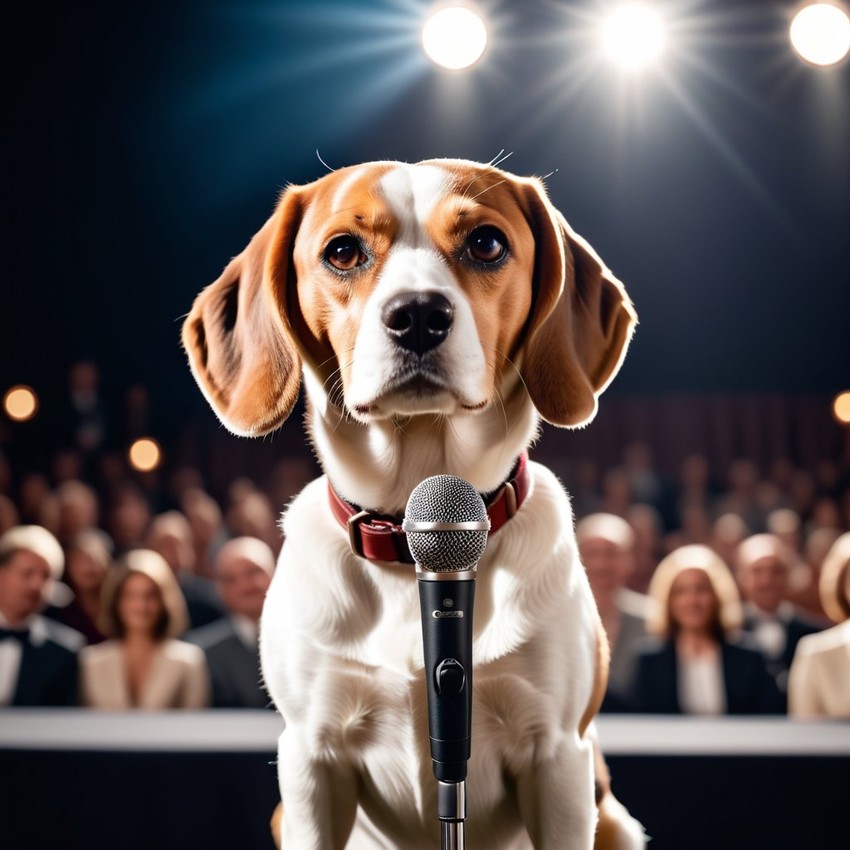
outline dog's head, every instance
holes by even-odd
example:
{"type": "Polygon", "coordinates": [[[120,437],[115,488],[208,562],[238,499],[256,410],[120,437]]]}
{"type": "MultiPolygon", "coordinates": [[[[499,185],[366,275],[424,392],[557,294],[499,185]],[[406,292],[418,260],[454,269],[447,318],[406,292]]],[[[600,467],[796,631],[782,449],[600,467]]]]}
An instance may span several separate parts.
{"type": "Polygon", "coordinates": [[[569,427],[585,423],[595,415],[597,397],[618,371],[635,323],[635,314],[624,289],[586,242],[574,233],[548,199],[540,181],[517,177],[492,167],[458,160],[435,160],[412,165],[390,162],[372,163],[336,171],[309,185],[285,190],[272,217],[216,281],[199,295],[183,327],[183,341],[195,377],[223,424],[238,435],[262,435],[280,426],[296,402],[303,364],[312,387],[323,389],[326,399],[360,422],[426,413],[473,415],[496,402],[506,378],[518,372],[536,409],[548,423],[569,427]]]}

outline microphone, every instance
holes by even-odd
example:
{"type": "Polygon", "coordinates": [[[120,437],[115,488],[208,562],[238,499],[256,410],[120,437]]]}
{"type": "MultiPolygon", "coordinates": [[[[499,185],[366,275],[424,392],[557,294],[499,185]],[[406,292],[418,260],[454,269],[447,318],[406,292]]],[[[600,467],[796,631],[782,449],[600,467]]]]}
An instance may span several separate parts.
{"type": "Polygon", "coordinates": [[[419,589],[427,692],[431,757],[434,775],[440,782],[440,819],[463,819],[457,812],[465,809],[463,782],[467,774],[467,762],[470,756],[472,685],[472,620],[477,564],[486,547],[490,522],[481,496],[466,480],[450,475],[437,475],[424,480],[411,492],[402,526],[415,562],[419,589]]]}

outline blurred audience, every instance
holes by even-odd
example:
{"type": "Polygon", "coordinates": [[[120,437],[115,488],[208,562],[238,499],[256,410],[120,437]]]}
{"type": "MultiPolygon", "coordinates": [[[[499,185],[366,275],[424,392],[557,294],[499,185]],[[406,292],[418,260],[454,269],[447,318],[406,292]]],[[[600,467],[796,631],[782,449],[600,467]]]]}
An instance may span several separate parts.
{"type": "Polygon", "coordinates": [[[820,592],[820,584],[822,565],[830,549],[841,534],[837,529],[821,528],[811,532],[804,545],[804,560],[794,575],[797,581],[792,580],[792,586],[789,595],[790,600],[810,614],[824,619],[827,615],[823,607],[820,592]]]}
{"type": "Polygon", "coordinates": [[[211,580],[195,573],[196,552],[192,530],[186,517],[178,511],[169,511],[155,517],[151,523],[145,538],[145,545],[162,556],[173,572],[185,600],[188,612],[190,628],[197,628],[220,619],[226,612],[211,580]]]}
{"type": "Polygon", "coordinates": [[[778,536],[771,534],[757,534],[747,538],[739,545],[735,557],[735,577],[744,599],[744,612],[743,627],[753,638],[765,657],[769,670],[783,694],[787,691],[787,675],[799,641],[803,637],[821,630],[827,624],[817,622],[796,609],[788,600],[791,575],[796,561],[793,551],[778,536]]]}
{"type": "Polygon", "coordinates": [[[77,533],[65,548],[65,568],[62,580],[72,593],[66,605],[52,605],[45,611],[45,615],[76,630],[84,636],[88,644],[97,644],[106,639],[98,624],[101,613],[101,593],[103,584],[112,562],[112,542],[104,532],[95,528],[87,528],[77,533]]]}
{"type": "Polygon", "coordinates": [[[151,508],[140,488],[134,481],[124,479],[110,495],[110,509],[107,522],[107,530],[114,542],[117,553],[122,553],[143,545],[145,534],[151,519],[151,508]]]}
{"type": "Polygon", "coordinates": [[[792,716],[805,718],[826,717],[850,719],[850,531],[837,539],[824,560],[820,581],[820,586],[824,610],[837,625],[824,631],[802,638],[791,666],[788,687],[789,712],[792,716]]]}
{"type": "Polygon", "coordinates": [[[253,483],[245,479],[240,479],[230,487],[230,502],[226,515],[226,524],[229,531],[233,536],[256,537],[266,543],[273,552],[279,551],[282,537],[278,524],[278,514],[272,507],[269,498],[255,487],[253,483]]]}
{"type": "Polygon", "coordinates": [[[78,534],[84,530],[97,527],[99,520],[99,503],[96,491],[90,486],[76,479],[71,479],[63,482],[54,491],[58,512],[57,538],[64,547],[78,534]]]}
{"type": "Polygon", "coordinates": [[[217,552],[228,538],[228,532],[224,524],[221,509],[213,497],[198,487],[190,487],[183,491],[180,502],[180,509],[187,519],[191,530],[195,560],[195,572],[200,576],[211,577],[213,573],[213,563],[217,552]]]}
{"type": "Polygon", "coordinates": [[[189,633],[185,638],[204,649],[212,681],[212,706],[219,708],[256,708],[271,707],[271,702],[262,684],[259,655],[259,622],[265,597],[275,566],[275,555],[266,543],[254,537],[243,536],[232,539],[221,548],[215,561],[215,582],[220,596],[228,612],[227,617],[189,633]]]}
{"type": "Polygon", "coordinates": [[[710,715],[780,713],[783,707],[781,695],[758,649],[747,647],[736,638],[741,622],[740,599],[731,572],[715,552],[703,545],[689,545],[675,550],[660,563],[650,585],[649,594],[655,605],[647,624],[648,631],[657,637],[643,648],[639,657],[635,685],[635,700],[640,710],[650,713],[710,715]]]}
{"type": "Polygon", "coordinates": [[[629,508],[626,518],[634,534],[634,568],[627,580],[627,587],[640,593],[645,593],[657,564],[664,554],[663,520],[660,512],[650,504],[638,503],[629,508]]]}
{"type": "MultiPolygon", "coordinates": [[[[33,658],[58,659],[66,645],[67,672],[81,643],[104,642],[102,593],[116,571],[112,559],[144,547],[160,553],[171,568],[189,615],[193,639],[203,644],[211,672],[213,703],[234,705],[248,696],[268,704],[258,680],[254,635],[260,599],[283,540],[278,522],[280,513],[317,469],[297,427],[256,451],[215,439],[194,423],[155,422],[155,393],[138,383],[104,393],[98,367],[88,361],[72,365],[66,385],[43,409],[57,412],[49,431],[0,426],[0,537],[27,525],[57,539],[64,551],[64,581],[56,581],[63,557],[41,558],[39,570],[29,569],[41,556],[10,557],[31,578],[0,566],[0,703],[36,699],[26,687],[17,695],[19,673],[28,681],[33,658]],[[130,439],[155,431],[163,447],[164,465],[151,473],[132,469],[126,454],[130,439]],[[241,645],[244,694],[225,696],[232,672],[220,658],[235,657],[241,645]],[[24,645],[7,627],[20,625],[19,607],[31,628],[24,645]],[[244,538],[254,539],[253,555],[245,550],[244,538]],[[30,578],[41,590],[27,591],[30,578]]],[[[534,451],[560,475],[571,495],[581,551],[612,648],[611,680],[604,708],[611,711],[635,698],[628,685],[640,648],[646,648],[642,624],[651,602],[645,595],[669,570],[657,566],[687,546],[713,550],[722,563],[734,565],[745,606],[743,650],[732,627],[701,627],[672,615],[660,633],[657,620],[646,620],[656,630],[654,662],[647,653],[645,675],[661,686],[663,710],[740,711],[740,672],[753,658],[744,650],[758,648],[781,689],[789,667],[816,635],[799,636],[827,621],[822,589],[835,579],[832,553],[841,535],[850,532],[850,439],[843,454],[824,444],[822,462],[803,464],[786,452],[760,470],[751,457],[738,457],[725,470],[699,452],[688,455],[668,474],[655,464],[649,442],[633,441],[626,427],[610,436],[624,446],[619,462],[606,466],[593,456],[572,457],[544,440],[534,451]]],[[[717,570],[689,572],[692,588],[669,585],[666,603],[674,614],[679,594],[703,597],[725,611],[724,594],[713,585],[717,570]]],[[[712,457],[732,451],[732,437],[712,447],[712,457]]],[[[56,696],[55,689],[42,702],[73,702],[74,693],[56,696]]]]}
{"type": "Polygon", "coordinates": [[[127,553],[108,574],[103,586],[101,629],[110,638],[106,642],[84,648],[80,654],[81,696],[83,704],[92,708],[113,710],[132,709],[200,709],[209,705],[209,680],[203,652],[197,646],[175,639],[186,631],[188,619],[184,600],[171,569],[162,556],[152,550],[138,549],[127,553]]]}
{"type": "Polygon", "coordinates": [[[627,582],[635,567],[635,535],[631,527],[623,518],[608,513],[595,513],[577,522],[576,531],[578,546],[609,642],[611,653],[608,685],[602,707],[605,712],[623,712],[631,710],[636,662],[640,641],[646,634],[645,626],[649,603],[647,597],[628,589],[627,582]]]}
{"type": "Polygon", "coordinates": [[[69,370],[63,408],[59,421],[64,428],[59,431],[64,440],[64,445],[77,449],[87,456],[91,456],[105,444],[107,438],[108,418],[107,406],[101,392],[99,367],[93,362],[86,360],[73,363],[69,370]]]}
{"type": "Polygon", "coordinates": [[[20,515],[12,499],[4,494],[0,493],[0,534],[1,534],[20,523],[20,515]]]}
{"type": "Polygon", "coordinates": [[[0,706],[69,706],[77,703],[77,654],[84,642],[82,635],[41,615],[63,570],[64,556],[58,541],[45,528],[27,525],[12,528],[0,536],[0,706]]]}

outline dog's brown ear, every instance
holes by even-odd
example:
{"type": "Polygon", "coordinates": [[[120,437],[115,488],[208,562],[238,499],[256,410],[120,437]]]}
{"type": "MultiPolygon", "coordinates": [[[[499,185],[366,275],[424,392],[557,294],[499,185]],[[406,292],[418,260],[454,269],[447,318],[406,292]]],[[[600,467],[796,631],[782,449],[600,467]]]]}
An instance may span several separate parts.
{"type": "Polygon", "coordinates": [[[560,427],[576,427],[588,423],[595,416],[598,396],[615,376],[624,358],[636,321],[636,314],[621,282],[614,277],[587,242],[575,233],[547,198],[541,183],[530,180],[525,187],[528,217],[536,239],[533,307],[522,353],[521,373],[536,409],[547,422],[560,427]]]}
{"type": "Polygon", "coordinates": [[[222,422],[230,431],[241,436],[259,436],[274,430],[286,419],[296,402],[300,385],[301,361],[287,315],[287,288],[295,283],[290,250],[301,216],[301,203],[296,191],[291,189],[284,195],[275,212],[240,255],[232,260],[218,279],[199,294],[182,328],[182,339],[193,373],[205,396],[222,422]]]}

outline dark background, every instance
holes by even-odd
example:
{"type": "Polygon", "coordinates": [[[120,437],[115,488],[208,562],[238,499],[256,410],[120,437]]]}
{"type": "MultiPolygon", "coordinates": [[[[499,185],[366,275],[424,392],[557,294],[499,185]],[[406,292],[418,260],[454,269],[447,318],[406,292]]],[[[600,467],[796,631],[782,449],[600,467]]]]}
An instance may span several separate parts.
{"type": "Polygon", "coordinates": [[[125,0],[119,3],[24,4],[5,27],[6,81],[2,298],[0,302],[0,393],[17,382],[30,383],[45,398],[63,386],[71,361],[91,357],[116,395],[135,382],[147,386],[160,431],[191,418],[212,431],[220,428],[190,376],[179,342],[180,322],[196,295],[263,224],[285,184],[312,181],[327,171],[317,155],[335,167],[378,158],[409,160],[442,156],[490,160],[502,150],[513,153],[504,166],[517,173],[545,176],[553,200],[628,287],[641,321],[628,358],[609,395],[642,400],[712,394],[815,395],[825,414],[833,394],[850,386],[850,64],[819,70],[797,60],[787,40],[791,3],[774,0],[670,0],[659,4],[670,20],[669,52],[657,70],[629,77],[598,58],[593,26],[608,5],[600,0],[483,0],[478,5],[489,21],[490,45],[482,63],[467,72],[446,72],[424,59],[417,40],[428,2],[393,0],[317,2],[277,0],[125,0]]]}

